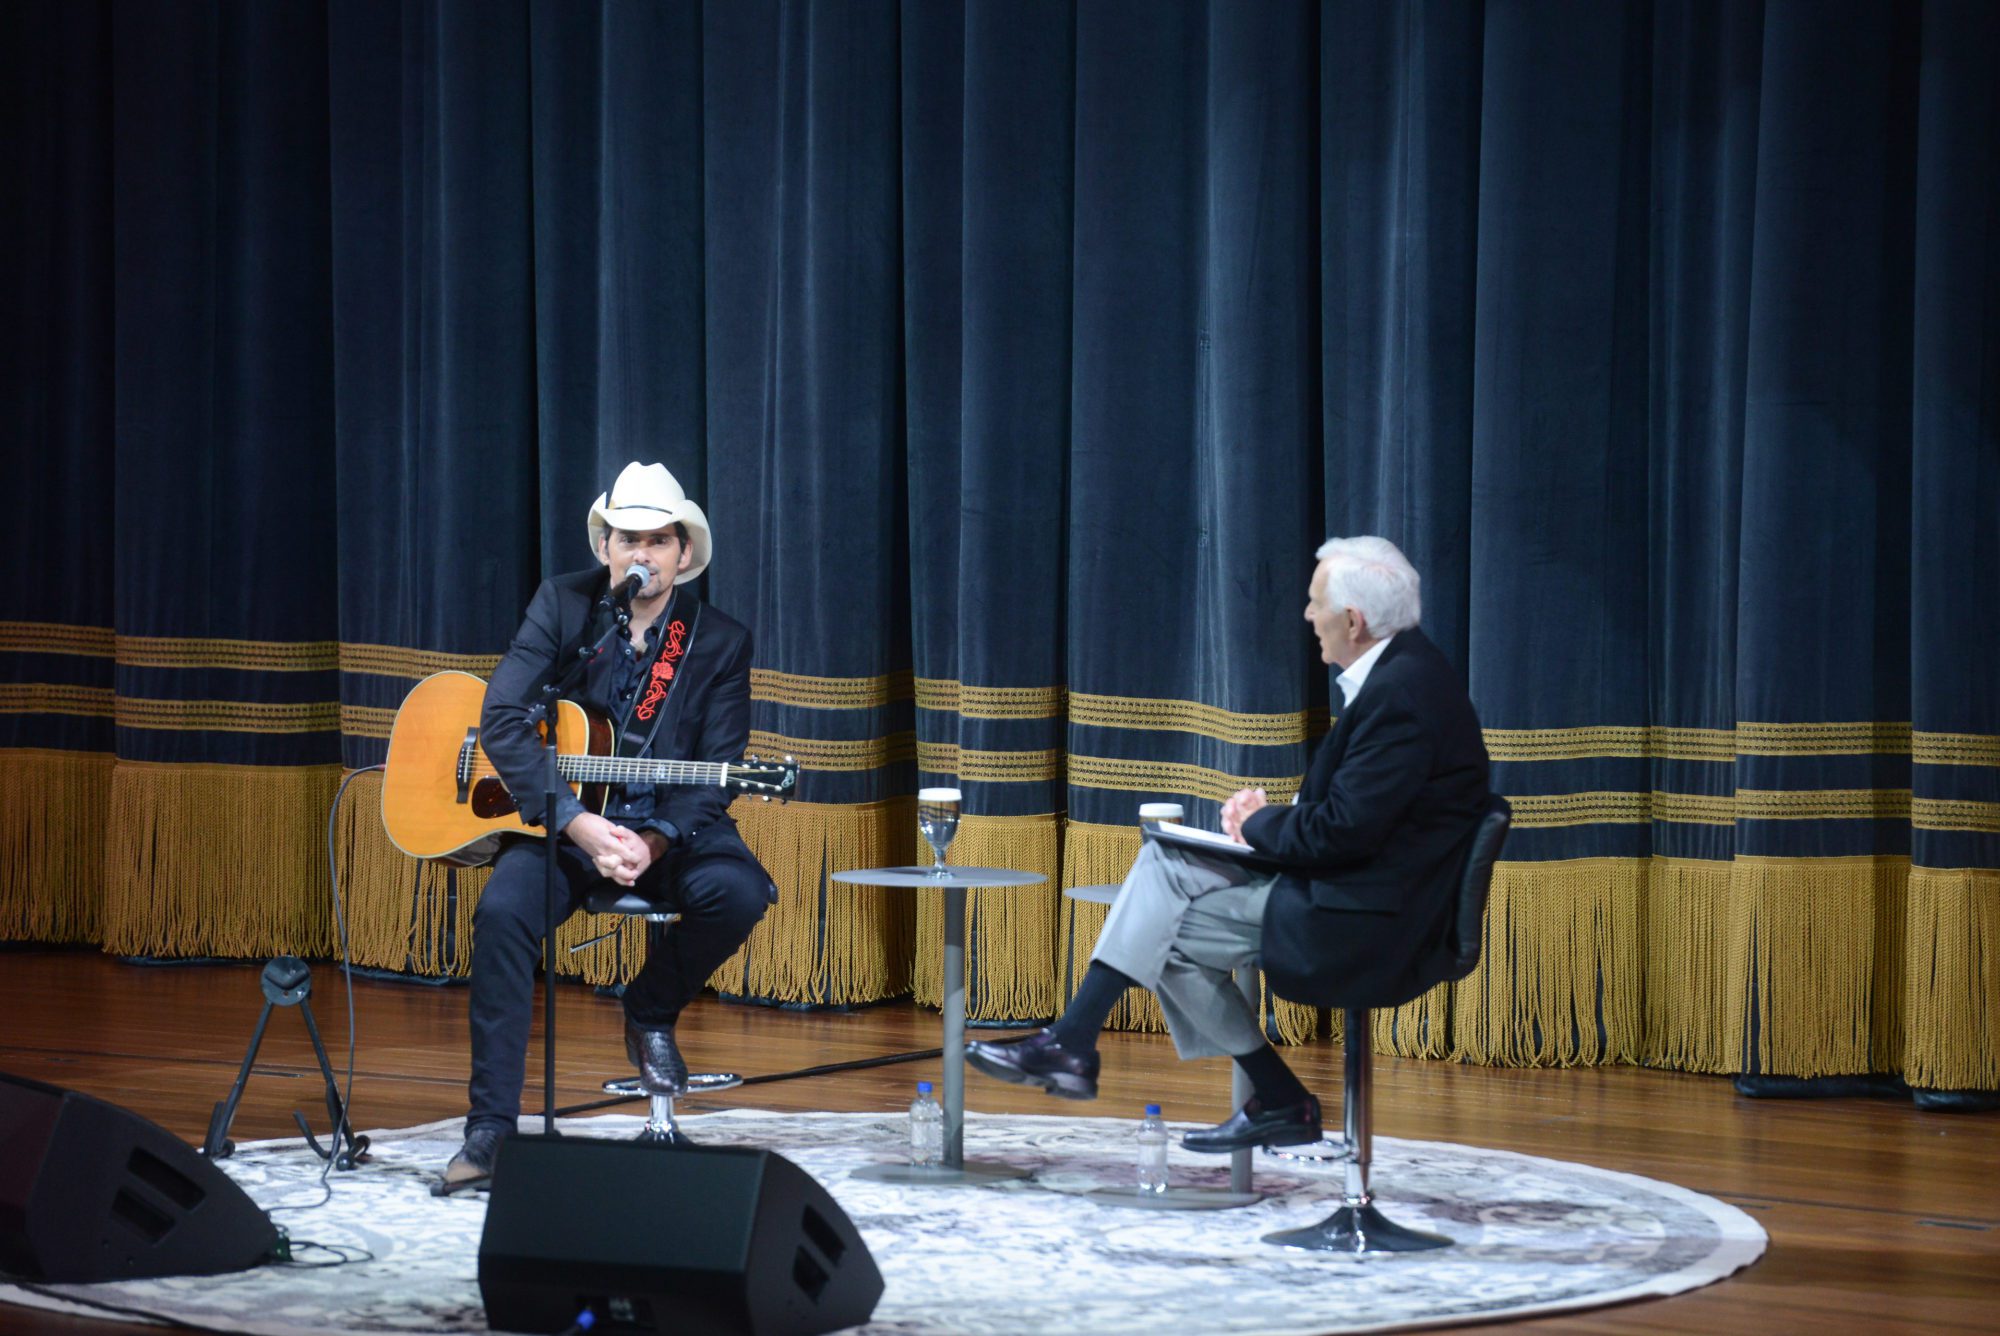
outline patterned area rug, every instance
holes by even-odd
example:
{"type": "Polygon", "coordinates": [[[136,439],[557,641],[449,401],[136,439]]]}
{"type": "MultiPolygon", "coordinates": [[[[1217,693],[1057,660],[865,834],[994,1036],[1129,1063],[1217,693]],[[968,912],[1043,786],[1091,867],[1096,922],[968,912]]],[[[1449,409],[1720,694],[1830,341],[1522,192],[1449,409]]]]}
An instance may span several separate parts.
{"type": "MultiPolygon", "coordinates": [[[[1767,1240],[1759,1226],[1732,1206],[1670,1184],[1560,1161],[1450,1144],[1377,1140],[1373,1182],[1380,1204],[1397,1223],[1449,1234],[1456,1248],[1360,1260],[1262,1245],[1264,1232],[1317,1222],[1339,1204],[1340,1168],[1258,1159],[1262,1204],[1230,1211],[1155,1212],[1100,1205],[1079,1194],[1132,1179],[1134,1123],[1100,1118],[972,1115],[967,1124],[968,1156],[1034,1169],[1033,1180],[983,1188],[911,1188],[851,1178],[851,1169],[899,1157],[906,1128],[901,1114],[775,1114],[745,1109],[684,1118],[684,1128],[704,1144],[768,1147],[792,1159],[826,1186],[856,1222],[887,1281],[868,1333],[1252,1333],[1285,1336],[1485,1321],[1683,1292],[1722,1279],[1758,1258],[1767,1240]]],[[[332,1200],[317,1209],[276,1214],[294,1238],[367,1251],[373,1260],[325,1269],[274,1266],[229,1276],[55,1287],[38,1294],[0,1285],[0,1300],[59,1307],[59,1296],[216,1330],[260,1333],[469,1332],[486,1330],[475,1274],[484,1198],[432,1199],[427,1186],[460,1140],[456,1121],[370,1135],[372,1160],[358,1172],[334,1175],[332,1200]]],[[[266,1209],[317,1201],[319,1162],[296,1141],[245,1145],[224,1167],[266,1209]]],[[[1227,1162],[1174,1148],[1170,1165],[1177,1186],[1227,1186],[1227,1162]]],[[[631,1137],[641,1120],[613,1115],[560,1124],[578,1136],[631,1137]]]]}

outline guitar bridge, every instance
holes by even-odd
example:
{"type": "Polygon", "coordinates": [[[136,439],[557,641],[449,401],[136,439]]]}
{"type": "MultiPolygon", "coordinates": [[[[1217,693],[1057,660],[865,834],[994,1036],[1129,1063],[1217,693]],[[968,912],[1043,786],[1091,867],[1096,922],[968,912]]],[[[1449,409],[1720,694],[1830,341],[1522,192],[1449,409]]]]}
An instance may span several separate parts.
{"type": "Polygon", "coordinates": [[[473,760],[477,744],[478,728],[468,728],[459,752],[455,775],[456,783],[456,802],[462,806],[468,802],[473,760]]]}

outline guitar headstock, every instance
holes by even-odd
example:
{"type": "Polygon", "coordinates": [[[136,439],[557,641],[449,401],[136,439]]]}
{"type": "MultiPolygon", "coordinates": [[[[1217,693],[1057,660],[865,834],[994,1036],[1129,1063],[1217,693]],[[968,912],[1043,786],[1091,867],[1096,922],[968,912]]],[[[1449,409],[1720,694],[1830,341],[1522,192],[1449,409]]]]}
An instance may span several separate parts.
{"type": "Polygon", "coordinates": [[[758,797],[765,801],[787,798],[797,787],[799,764],[790,756],[779,760],[763,761],[753,754],[726,767],[726,785],[740,793],[758,797]]]}

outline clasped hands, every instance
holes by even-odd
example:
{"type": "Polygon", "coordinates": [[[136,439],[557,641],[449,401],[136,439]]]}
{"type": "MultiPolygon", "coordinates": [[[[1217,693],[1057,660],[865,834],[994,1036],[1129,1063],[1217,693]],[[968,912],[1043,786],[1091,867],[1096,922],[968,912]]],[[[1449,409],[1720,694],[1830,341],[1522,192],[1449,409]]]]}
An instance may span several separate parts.
{"type": "Polygon", "coordinates": [[[1243,823],[1254,813],[1268,804],[1266,791],[1260,788],[1240,790],[1225,801],[1221,810],[1220,819],[1223,832],[1238,843],[1248,844],[1242,833],[1243,823]]]}
{"type": "Polygon", "coordinates": [[[593,813],[583,812],[572,819],[563,832],[591,858],[598,873],[622,886],[632,886],[664,849],[666,840],[656,832],[636,832],[593,813]]]}

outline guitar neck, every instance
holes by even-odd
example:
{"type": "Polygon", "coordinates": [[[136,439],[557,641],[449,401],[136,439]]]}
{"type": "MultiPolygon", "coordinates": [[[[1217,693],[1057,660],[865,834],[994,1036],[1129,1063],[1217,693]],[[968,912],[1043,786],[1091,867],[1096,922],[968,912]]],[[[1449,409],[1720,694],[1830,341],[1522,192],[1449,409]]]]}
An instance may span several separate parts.
{"type": "Polygon", "coordinates": [[[558,758],[558,771],[566,781],[585,784],[722,785],[727,781],[728,763],[686,761],[590,755],[565,755],[558,758]]]}

